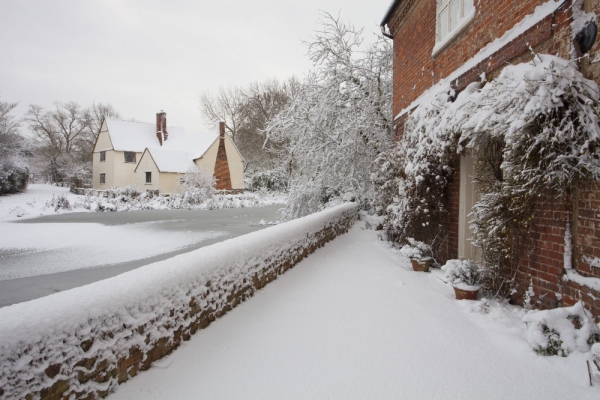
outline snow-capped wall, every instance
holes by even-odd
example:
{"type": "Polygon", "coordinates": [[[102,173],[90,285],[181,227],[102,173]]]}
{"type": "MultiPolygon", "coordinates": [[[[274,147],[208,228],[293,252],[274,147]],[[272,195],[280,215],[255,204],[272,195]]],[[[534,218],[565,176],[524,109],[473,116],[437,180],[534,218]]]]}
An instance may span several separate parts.
{"type": "Polygon", "coordinates": [[[152,362],[168,354],[198,330],[204,328],[328,241],[347,231],[356,219],[357,208],[356,204],[345,204],[327,210],[146,266],[106,280],[32,301],[0,309],[0,399],[25,398],[29,393],[34,398],[50,399],[103,397],[117,385],[151,366],[152,362]]]}

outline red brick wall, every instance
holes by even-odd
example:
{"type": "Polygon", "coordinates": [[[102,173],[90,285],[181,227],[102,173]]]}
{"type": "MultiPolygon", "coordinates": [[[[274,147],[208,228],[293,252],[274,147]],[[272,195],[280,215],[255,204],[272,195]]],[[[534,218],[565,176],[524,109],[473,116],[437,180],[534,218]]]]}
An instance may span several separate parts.
{"type": "MultiPolygon", "coordinates": [[[[574,243],[573,266],[579,275],[590,278],[600,278],[600,268],[590,266],[589,259],[600,258],[600,182],[592,190],[584,191],[578,194],[577,202],[574,208],[574,214],[573,219],[575,219],[574,238],[574,243]]],[[[591,289],[585,286],[581,286],[575,282],[569,281],[563,286],[562,291],[563,296],[562,303],[565,305],[571,305],[581,299],[589,310],[599,319],[600,313],[600,292],[591,289]]]]}
{"type": "MultiPolygon", "coordinates": [[[[394,38],[394,84],[393,111],[395,116],[419,97],[422,92],[449,75],[471,58],[483,47],[506,32],[527,15],[532,13],[538,5],[542,4],[547,0],[481,0],[476,3],[476,14],[472,22],[443,49],[432,57],[432,51],[435,45],[436,9],[436,0],[405,0],[398,7],[394,16],[388,25],[394,38]]],[[[467,84],[475,80],[483,72],[492,73],[523,53],[528,53],[527,44],[535,48],[549,39],[555,32],[569,27],[570,11],[566,8],[543,20],[535,27],[517,38],[498,53],[481,63],[460,80],[458,89],[464,88],[467,84]]],[[[543,52],[567,57],[570,45],[561,40],[544,45],[543,52]]]]}
{"type": "MultiPolygon", "coordinates": [[[[388,25],[394,38],[394,94],[393,111],[396,116],[426,90],[453,72],[471,58],[483,47],[506,32],[547,0],[481,0],[476,3],[477,12],[473,21],[445,48],[432,57],[432,51],[435,44],[436,0],[404,0],[398,7],[388,25]]],[[[524,294],[531,284],[535,293],[530,303],[536,308],[551,308],[571,305],[580,300],[596,317],[600,318],[600,293],[571,281],[564,280],[564,240],[567,220],[573,233],[573,266],[581,276],[600,278],[600,268],[592,268],[584,257],[600,258],[600,183],[592,190],[582,191],[575,202],[545,204],[535,211],[536,232],[531,236],[531,248],[521,259],[517,277],[517,291],[512,298],[515,303],[523,304],[524,294]]],[[[526,62],[532,59],[529,45],[538,53],[552,54],[570,59],[571,37],[571,3],[541,21],[455,81],[456,89],[460,90],[473,81],[484,71],[490,80],[498,75],[504,65],[526,62]]],[[[459,180],[457,175],[450,189],[449,215],[445,223],[450,233],[448,240],[448,256],[455,256],[458,245],[458,212],[459,180]]],[[[600,52],[600,39],[590,51],[590,57],[579,60],[579,66],[586,77],[600,83],[600,63],[593,61],[600,52]]],[[[585,0],[584,10],[600,15],[600,0],[585,0]]],[[[396,121],[399,138],[402,134],[405,117],[396,121]]]]}
{"type": "Polygon", "coordinates": [[[434,66],[431,56],[431,51],[435,45],[436,0],[422,0],[410,1],[404,0],[398,7],[390,25],[390,31],[394,36],[394,43],[393,47],[394,55],[393,90],[393,112],[396,116],[399,111],[407,106],[434,83],[431,76],[434,66]],[[399,14],[405,6],[411,8],[405,16],[404,22],[400,27],[399,14]],[[414,5],[410,7],[409,3],[414,5]]]}

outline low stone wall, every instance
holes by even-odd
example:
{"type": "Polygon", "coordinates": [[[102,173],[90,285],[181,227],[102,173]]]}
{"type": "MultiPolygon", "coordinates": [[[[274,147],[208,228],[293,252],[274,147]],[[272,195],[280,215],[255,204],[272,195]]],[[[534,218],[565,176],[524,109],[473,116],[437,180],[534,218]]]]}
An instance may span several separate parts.
{"type": "Polygon", "coordinates": [[[357,208],[355,204],[347,204],[210,246],[160,262],[96,283],[32,301],[0,309],[0,399],[56,399],[79,398],[92,399],[105,396],[119,384],[151,367],[151,363],[169,354],[192,335],[226,313],[330,240],[347,231],[356,220],[357,208]]]}

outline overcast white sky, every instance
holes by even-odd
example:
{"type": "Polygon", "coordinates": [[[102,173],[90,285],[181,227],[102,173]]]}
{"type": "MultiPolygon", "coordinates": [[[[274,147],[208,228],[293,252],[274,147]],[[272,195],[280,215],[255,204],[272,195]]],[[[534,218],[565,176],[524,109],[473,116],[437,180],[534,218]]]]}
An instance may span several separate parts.
{"type": "Polygon", "coordinates": [[[42,0],[36,1],[0,0],[0,47],[2,51],[0,66],[0,100],[20,103],[15,115],[21,117],[29,104],[38,104],[46,108],[53,108],[53,102],[75,101],[86,107],[95,102],[111,103],[125,118],[153,122],[157,111],[166,110],[170,125],[183,126],[188,133],[208,130],[200,118],[198,96],[204,89],[215,93],[219,86],[242,85],[274,77],[281,79],[294,75],[302,78],[311,65],[306,56],[306,47],[303,43],[317,29],[320,9],[340,16],[358,27],[364,27],[368,37],[379,33],[379,24],[393,0],[257,0],[253,1],[231,0],[169,0],[42,0]]]}

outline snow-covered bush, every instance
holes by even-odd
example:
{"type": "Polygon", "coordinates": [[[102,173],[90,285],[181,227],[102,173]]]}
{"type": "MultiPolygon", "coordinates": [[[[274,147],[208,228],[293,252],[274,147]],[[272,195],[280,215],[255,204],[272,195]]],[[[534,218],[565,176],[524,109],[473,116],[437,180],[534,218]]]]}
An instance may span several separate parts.
{"type": "Polygon", "coordinates": [[[250,189],[253,191],[263,190],[270,191],[282,192],[286,192],[288,188],[288,175],[284,171],[278,170],[271,170],[267,171],[259,172],[253,175],[250,181],[250,189]]]}
{"type": "Polygon", "coordinates": [[[422,242],[416,240],[412,238],[407,238],[409,244],[403,246],[400,250],[400,254],[407,258],[420,260],[432,257],[432,250],[430,246],[422,242]]]}
{"type": "Polygon", "coordinates": [[[600,147],[599,104],[600,94],[596,82],[584,78],[572,62],[553,56],[536,54],[532,63],[506,67],[499,76],[470,97],[462,109],[470,117],[456,126],[462,133],[460,140],[461,146],[479,149],[491,138],[504,141],[502,169],[518,189],[536,192],[552,190],[556,196],[564,195],[566,189],[576,183],[600,179],[600,147]]]}
{"type": "Polygon", "coordinates": [[[445,271],[445,277],[448,283],[460,288],[464,287],[473,288],[479,288],[481,281],[481,272],[479,266],[474,262],[470,260],[448,260],[444,266],[442,266],[442,270],[445,271]]]}
{"type": "Polygon", "coordinates": [[[443,249],[448,233],[444,221],[448,214],[449,189],[453,181],[458,161],[457,147],[460,131],[448,128],[449,122],[455,119],[462,120],[466,117],[460,109],[470,94],[478,89],[479,84],[472,84],[457,96],[449,83],[442,82],[425,93],[423,101],[408,117],[404,127],[404,133],[394,148],[379,157],[375,172],[370,176],[378,189],[379,206],[386,209],[388,218],[385,227],[389,239],[400,244],[406,243],[408,238],[412,237],[431,245],[436,258],[444,258],[443,249]]]}
{"type": "Polygon", "coordinates": [[[183,190],[180,196],[182,205],[186,207],[203,203],[213,196],[215,193],[216,180],[212,173],[204,170],[195,166],[193,166],[185,173],[182,179],[181,186],[183,190]]]}
{"type": "Polygon", "coordinates": [[[576,350],[584,353],[589,351],[591,345],[600,341],[600,328],[595,324],[593,316],[584,307],[582,302],[578,302],[575,306],[539,311],[529,311],[522,319],[528,325],[527,334],[527,340],[534,351],[539,354],[547,356],[554,355],[566,356],[576,350]]]}
{"type": "Polygon", "coordinates": [[[26,140],[20,135],[19,130],[20,126],[18,121],[11,114],[17,103],[0,102],[0,195],[25,191],[29,178],[29,170],[26,159],[23,155],[26,145],[26,140]]]}
{"type": "Polygon", "coordinates": [[[71,210],[72,208],[70,203],[66,195],[62,194],[64,195],[53,195],[52,199],[51,200],[47,202],[47,206],[52,208],[57,212],[60,210],[71,210]]]}
{"type": "Polygon", "coordinates": [[[9,158],[7,159],[0,160],[0,195],[5,194],[16,193],[24,191],[27,187],[29,179],[29,171],[26,166],[9,158]]]}

